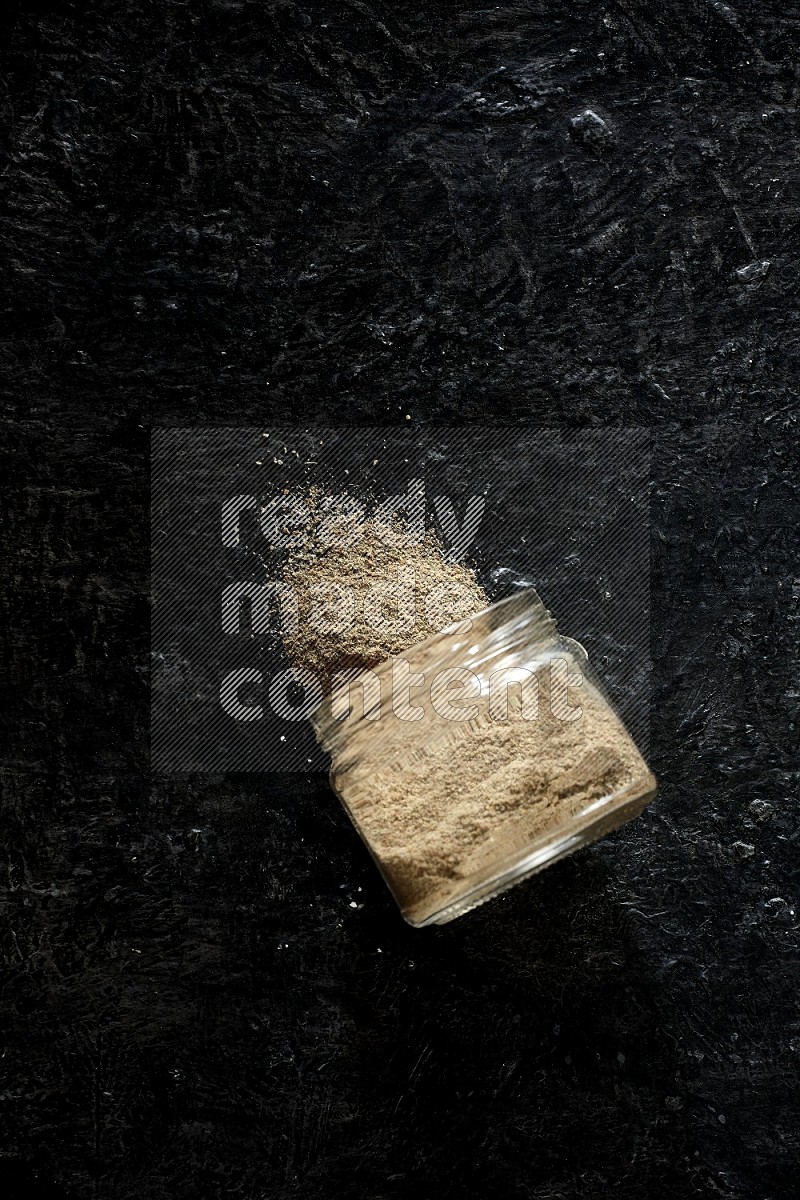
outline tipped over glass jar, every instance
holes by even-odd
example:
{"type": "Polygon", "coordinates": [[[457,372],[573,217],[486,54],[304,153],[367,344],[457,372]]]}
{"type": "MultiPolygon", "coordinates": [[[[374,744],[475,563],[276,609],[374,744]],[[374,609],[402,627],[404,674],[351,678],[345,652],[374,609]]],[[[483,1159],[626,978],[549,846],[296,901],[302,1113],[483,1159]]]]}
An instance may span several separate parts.
{"type": "Polygon", "coordinates": [[[656,792],[656,780],[591,672],[584,649],[560,633],[534,589],[525,589],[366,671],[342,676],[314,718],[316,737],[331,756],[330,782],[367,846],[407,920],[413,926],[446,923],[638,815],[656,792]]]}

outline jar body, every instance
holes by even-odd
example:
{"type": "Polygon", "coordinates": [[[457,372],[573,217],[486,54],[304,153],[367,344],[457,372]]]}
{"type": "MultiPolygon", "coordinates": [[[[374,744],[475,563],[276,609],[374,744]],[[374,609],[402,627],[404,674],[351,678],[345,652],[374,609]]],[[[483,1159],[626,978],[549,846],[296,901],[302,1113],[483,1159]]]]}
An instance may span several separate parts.
{"type": "Polygon", "coordinates": [[[582,647],[561,635],[534,590],[528,588],[359,675],[341,682],[315,717],[316,736],[331,755],[331,783],[372,854],[409,924],[420,926],[449,921],[637,815],[655,793],[655,779],[591,673],[582,647]]]}

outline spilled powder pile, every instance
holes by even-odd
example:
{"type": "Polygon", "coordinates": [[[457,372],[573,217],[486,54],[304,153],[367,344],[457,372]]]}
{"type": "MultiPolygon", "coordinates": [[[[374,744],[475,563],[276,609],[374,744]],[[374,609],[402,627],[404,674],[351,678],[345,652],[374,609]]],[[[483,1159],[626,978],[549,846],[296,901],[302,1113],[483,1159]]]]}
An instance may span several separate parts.
{"type": "MultiPolygon", "coordinates": [[[[343,516],[327,520],[325,537],[320,537],[318,498],[309,501],[309,524],[299,548],[291,554],[284,575],[297,597],[299,621],[296,631],[286,636],[286,648],[295,666],[314,672],[326,691],[323,715],[315,720],[320,741],[332,751],[331,781],[386,878],[406,918],[416,925],[428,921],[484,883],[492,895],[492,881],[565,829],[573,832],[602,816],[595,837],[641,810],[656,784],[618,717],[588,680],[570,693],[570,705],[583,707],[579,720],[560,721],[550,709],[550,670],[533,660],[539,699],[537,720],[525,720],[521,711],[521,689],[508,687],[507,720],[497,720],[482,693],[470,720],[445,720],[430,701],[430,669],[442,667],[442,638],[421,649],[418,644],[449,625],[487,609],[489,602],[470,569],[446,560],[442,545],[432,534],[418,541],[401,526],[343,516]],[[356,686],[348,695],[346,720],[332,720],[330,694],[336,672],[373,669],[380,682],[381,720],[360,720],[356,686]],[[420,720],[394,718],[391,676],[394,655],[406,659],[413,671],[423,672],[428,689],[410,693],[410,702],[425,711],[420,720]]],[[[471,651],[491,627],[480,615],[471,621],[471,651]]],[[[482,648],[468,665],[480,675],[482,648]]],[[[458,646],[459,632],[443,638],[458,646]]]]}
{"type": "Polygon", "coordinates": [[[361,520],[346,514],[326,517],[317,497],[310,498],[309,525],[298,548],[289,555],[283,578],[292,588],[298,604],[298,629],[284,637],[286,649],[295,667],[312,672],[328,690],[335,671],[367,669],[442,630],[452,623],[487,607],[489,601],[471,570],[460,563],[446,561],[443,544],[431,532],[418,540],[401,523],[391,524],[375,519],[361,520]]]}

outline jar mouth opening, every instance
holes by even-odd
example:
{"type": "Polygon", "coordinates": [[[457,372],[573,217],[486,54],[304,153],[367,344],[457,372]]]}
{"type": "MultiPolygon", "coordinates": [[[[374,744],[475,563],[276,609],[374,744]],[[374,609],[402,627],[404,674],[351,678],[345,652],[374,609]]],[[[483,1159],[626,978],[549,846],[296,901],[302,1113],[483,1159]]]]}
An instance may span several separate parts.
{"type": "Polygon", "coordinates": [[[523,652],[527,663],[543,665],[557,655],[572,657],[581,671],[587,667],[588,657],[580,643],[558,634],[557,623],[533,587],[526,587],[452,624],[368,669],[341,672],[341,679],[311,717],[317,740],[324,749],[334,754],[356,733],[378,731],[380,717],[389,698],[393,709],[395,671],[402,666],[412,677],[417,676],[427,681],[454,671],[465,671],[477,679],[482,695],[490,672],[513,667],[523,652]],[[362,710],[355,717],[350,707],[351,689],[356,684],[362,710]]]}

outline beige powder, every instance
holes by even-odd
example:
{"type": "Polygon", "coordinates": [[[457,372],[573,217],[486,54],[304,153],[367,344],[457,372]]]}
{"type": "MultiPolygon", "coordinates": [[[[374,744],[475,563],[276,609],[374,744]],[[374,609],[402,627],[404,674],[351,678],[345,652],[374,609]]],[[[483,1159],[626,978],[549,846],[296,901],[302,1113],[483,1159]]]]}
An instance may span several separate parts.
{"type": "Polygon", "coordinates": [[[309,526],[299,547],[290,554],[284,573],[284,581],[291,585],[298,602],[298,629],[284,639],[288,653],[296,667],[313,672],[328,689],[334,671],[368,668],[431,636],[455,621],[486,607],[489,603],[472,570],[459,563],[446,561],[443,545],[431,532],[417,540],[400,524],[393,525],[377,520],[359,520],[346,514],[326,515],[322,498],[314,494],[309,502],[309,526]]]}
{"type": "MultiPolygon", "coordinates": [[[[422,923],[479,886],[503,875],[562,830],[577,830],[593,821],[600,806],[608,829],[642,808],[655,783],[621,722],[588,680],[570,693],[570,703],[583,709],[578,721],[558,720],[551,711],[548,668],[536,671],[540,699],[536,720],[523,719],[519,693],[509,688],[508,720],[495,720],[483,698],[472,721],[444,720],[421,693],[410,698],[425,709],[423,720],[360,721],[355,701],[349,719],[326,726],[333,743],[332,782],[410,921],[422,923]]],[[[470,569],[446,561],[442,545],[432,534],[417,542],[400,526],[339,516],[335,524],[336,537],[319,540],[319,496],[309,502],[310,520],[301,546],[290,557],[284,577],[299,599],[299,627],[285,642],[292,661],[324,681],[327,693],[336,671],[377,668],[383,690],[391,674],[389,659],[407,650],[416,670],[436,665],[441,639],[432,641],[430,653],[418,645],[447,626],[486,609],[488,600],[470,569]],[[343,605],[343,587],[354,602],[351,612],[343,605]]],[[[472,624],[480,638],[480,617],[472,624]]]]}
{"type": "Polygon", "coordinates": [[[640,795],[640,809],[654,784],[641,756],[616,715],[587,680],[571,697],[583,712],[575,722],[560,721],[550,712],[547,670],[538,671],[540,704],[536,720],[525,720],[512,700],[507,721],[494,721],[483,706],[479,718],[464,724],[445,723],[429,710],[421,722],[396,724],[389,740],[380,729],[359,728],[358,762],[337,773],[335,760],[333,781],[385,874],[406,916],[420,922],[458,899],[466,890],[507,870],[559,830],[579,822],[593,803],[616,797],[620,809],[640,795]]]}

